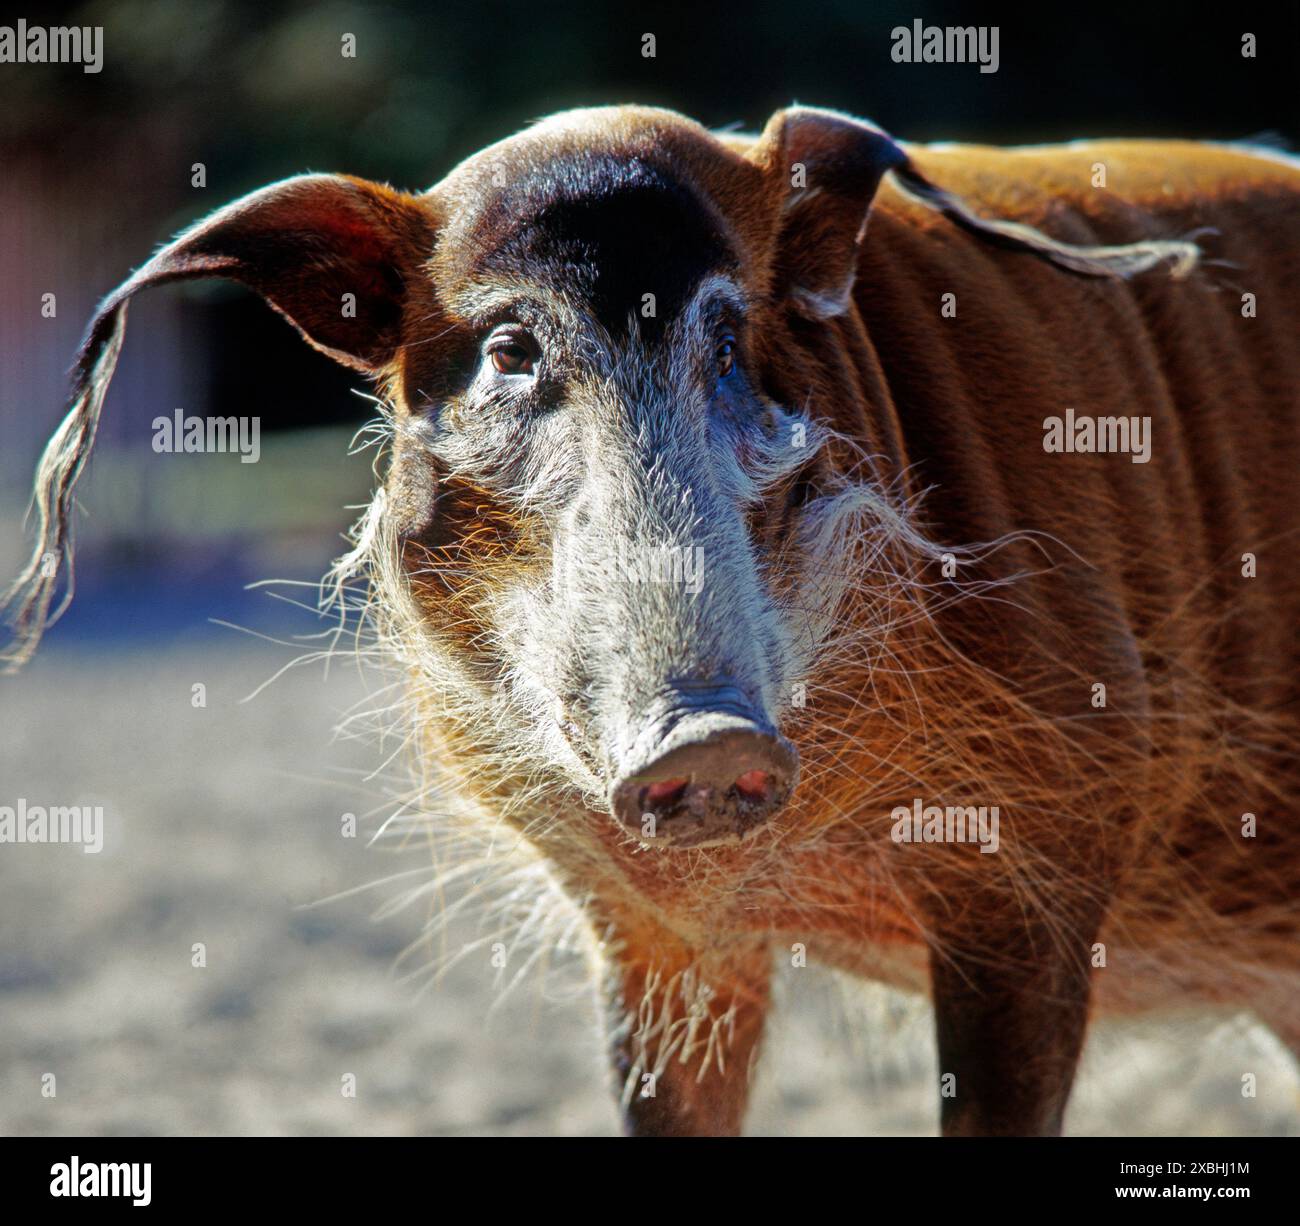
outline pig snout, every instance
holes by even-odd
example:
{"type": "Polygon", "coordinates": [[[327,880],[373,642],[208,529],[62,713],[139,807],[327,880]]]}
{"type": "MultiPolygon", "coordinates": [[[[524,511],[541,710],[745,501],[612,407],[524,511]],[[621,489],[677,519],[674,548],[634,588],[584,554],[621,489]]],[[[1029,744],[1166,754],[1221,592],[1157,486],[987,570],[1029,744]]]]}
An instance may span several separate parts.
{"type": "Polygon", "coordinates": [[[798,752],[733,685],[678,687],[642,720],[640,734],[612,769],[609,796],[611,811],[623,826],[651,842],[676,847],[699,847],[737,842],[771,818],[786,803],[798,778],[798,752]]]}

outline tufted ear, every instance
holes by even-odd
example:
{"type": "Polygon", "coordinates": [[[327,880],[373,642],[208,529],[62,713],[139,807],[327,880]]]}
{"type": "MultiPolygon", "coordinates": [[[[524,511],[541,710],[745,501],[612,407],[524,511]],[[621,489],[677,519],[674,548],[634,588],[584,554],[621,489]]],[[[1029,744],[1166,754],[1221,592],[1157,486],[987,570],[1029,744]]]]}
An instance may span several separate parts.
{"type": "Polygon", "coordinates": [[[774,266],[774,288],[805,314],[818,319],[834,317],[850,308],[859,247],[866,231],[869,212],[883,175],[891,172],[896,186],[915,201],[940,213],[983,244],[1040,259],[1068,272],[1089,277],[1126,278],[1163,265],[1176,277],[1187,276],[1201,255],[1192,235],[1181,238],[1154,237],[1119,246],[1081,246],[1059,241],[1028,225],[981,216],[967,202],[927,180],[896,141],[868,122],[830,110],[796,107],[777,112],[747,155],[763,169],[782,202],[774,266]]]}
{"type": "Polygon", "coordinates": [[[129,300],[142,289],[172,281],[212,276],[229,278],[252,288],[293,324],[310,344],[352,368],[376,375],[395,357],[401,343],[406,287],[432,249],[434,222],[428,206],[421,199],[372,182],[339,175],[308,175],[291,178],[249,194],[192,226],[160,251],[103,301],[88,329],[74,370],[69,412],[45,449],[37,473],[33,498],[38,537],[30,561],[6,596],[16,636],[0,655],[0,661],[16,667],[31,655],[47,621],[60,573],[67,573],[71,595],[69,522],[74,488],[92,449],[102,405],[120,352],[129,300]]]}
{"type": "Polygon", "coordinates": [[[425,205],[416,197],[379,184],[341,175],[302,175],[256,190],[193,225],[160,251],[103,301],[89,330],[78,363],[78,374],[99,359],[108,335],[121,329],[128,300],[141,289],[177,280],[216,276],[235,280],[255,290],[294,325],[309,343],[346,365],[374,374],[391,358],[399,345],[405,281],[431,249],[433,223],[425,205]]]}
{"type": "Polygon", "coordinates": [[[825,109],[793,107],[775,113],[749,155],[767,172],[782,201],[774,270],[776,291],[788,296],[802,312],[816,318],[829,318],[848,309],[857,261],[857,250],[865,232],[869,210],[884,173],[907,165],[907,155],[886,133],[864,121],[825,109]]]}

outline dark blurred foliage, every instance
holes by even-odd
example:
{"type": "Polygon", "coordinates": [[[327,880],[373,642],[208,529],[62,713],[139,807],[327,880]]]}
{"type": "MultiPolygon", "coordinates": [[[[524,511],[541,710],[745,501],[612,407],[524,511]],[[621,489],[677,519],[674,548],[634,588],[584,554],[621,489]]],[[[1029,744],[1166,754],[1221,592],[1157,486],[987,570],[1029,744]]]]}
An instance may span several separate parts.
{"type": "MultiPolygon", "coordinates": [[[[1099,133],[1234,137],[1274,128],[1296,136],[1297,6],[1293,3],[986,6],[901,0],[840,0],[676,5],[587,5],[474,2],[274,4],[216,0],[96,0],[62,7],[67,20],[105,26],[108,57],[102,74],[6,74],[0,141],[54,141],[68,153],[109,148],[143,124],[187,131],[233,185],[305,167],[341,167],[415,187],[429,184],[460,158],[540,115],[569,106],[634,100],[676,107],[709,124],[760,124],[771,110],[794,99],[863,113],[909,139],[1044,140],[1099,133]],[[936,25],[999,24],[1002,66],[992,75],[961,65],[899,65],[890,60],[890,30],[917,18],[936,25]],[[1239,55],[1244,30],[1260,36],[1257,59],[1239,55]],[[339,56],[339,38],[344,31],[357,35],[357,58],[339,56]],[[655,59],[640,54],[644,32],[657,36],[655,59]]],[[[59,6],[34,5],[28,20],[57,20],[59,6]]]]}

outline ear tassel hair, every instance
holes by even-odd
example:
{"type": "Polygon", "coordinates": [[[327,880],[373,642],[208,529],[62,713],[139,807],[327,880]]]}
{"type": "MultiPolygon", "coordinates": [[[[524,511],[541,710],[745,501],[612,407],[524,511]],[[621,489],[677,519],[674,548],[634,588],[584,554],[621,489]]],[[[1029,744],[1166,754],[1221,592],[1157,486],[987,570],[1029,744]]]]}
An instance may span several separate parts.
{"type": "Polygon", "coordinates": [[[1145,240],[1117,246],[1081,246],[1053,239],[1035,228],[1019,223],[982,218],[973,212],[963,200],[928,181],[905,157],[891,167],[897,185],[909,196],[946,216],[961,228],[984,241],[1011,250],[1033,255],[1067,271],[1086,276],[1125,279],[1165,264],[1174,279],[1183,279],[1194,269],[1201,255],[1200,249],[1192,239],[1210,231],[1200,230],[1182,240],[1145,240]]]}
{"type": "Polygon", "coordinates": [[[3,596],[3,607],[13,626],[13,639],[0,653],[0,665],[6,673],[17,671],[33,654],[46,627],[61,616],[73,597],[71,518],[74,490],[92,450],[106,393],[117,363],[124,336],[127,304],[124,296],[114,295],[95,318],[86,336],[74,372],[73,389],[69,411],[45,448],[36,472],[31,510],[36,516],[36,542],[26,567],[3,596]],[[66,574],[63,598],[51,612],[61,573],[66,574]]]}
{"type": "Polygon", "coordinates": [[[290,321],[309,343],[346,365],[373,375],[383,367],[396,347],[401,272],[428,243],[430,219],[418,199],[379,184],[337,175],[302,175],[286,179],[244,196],[192,225],[159,251],[101,302],[84,339],[73,373],[69,410],[44,451],[36,473],[32,503],[37,539],[25,569],[0,600],[14,634],[0,652],[0,670],[14,672],[32,656],[44,631],[66,608],[72,596],[72,518],[74,490],[92,451],[102,408],[122,345],[129,299],[143,289],[192,278],[224,277],[247,285],[290,321]],[[343,290],[360,293],[365,306],[357,316],[343,316],[329,307],[343,290]],[[66,574],[62,599],[56,601],[62,574],[66,574]]]}

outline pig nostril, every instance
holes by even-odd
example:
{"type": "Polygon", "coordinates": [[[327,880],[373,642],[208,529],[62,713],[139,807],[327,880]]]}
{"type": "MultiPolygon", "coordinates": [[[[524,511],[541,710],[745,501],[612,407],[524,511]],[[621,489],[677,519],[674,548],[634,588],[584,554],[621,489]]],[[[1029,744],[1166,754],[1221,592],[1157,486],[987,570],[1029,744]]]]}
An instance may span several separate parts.
{"type": "Polygon", "coordinates": [[[612,815],[621,826],[645,842],[678,848],[719,846],[740,841],[779,813],[797,781],[798,758],[793,746],[769,727],[726,710],[695,712],[669,725],[666,732],[652,723],[635,750],[609,782],[608,797],[612,815]]]}
{"type": "Polygon", "coordinates": [[[646,806],[656,806],[670,804],[680,799],[689,783],[688,779],[680,777],[650,784],[646,790],[644,799],[646,806]]]}
{"type": "Polygon", "coordinates": [[[737,778],[734,785],[737,792],[747,800],[760,801],[767,799],[771,788],[771,777],[768,772],[757,769],[753,769],[744,773],[737,778]]]}

